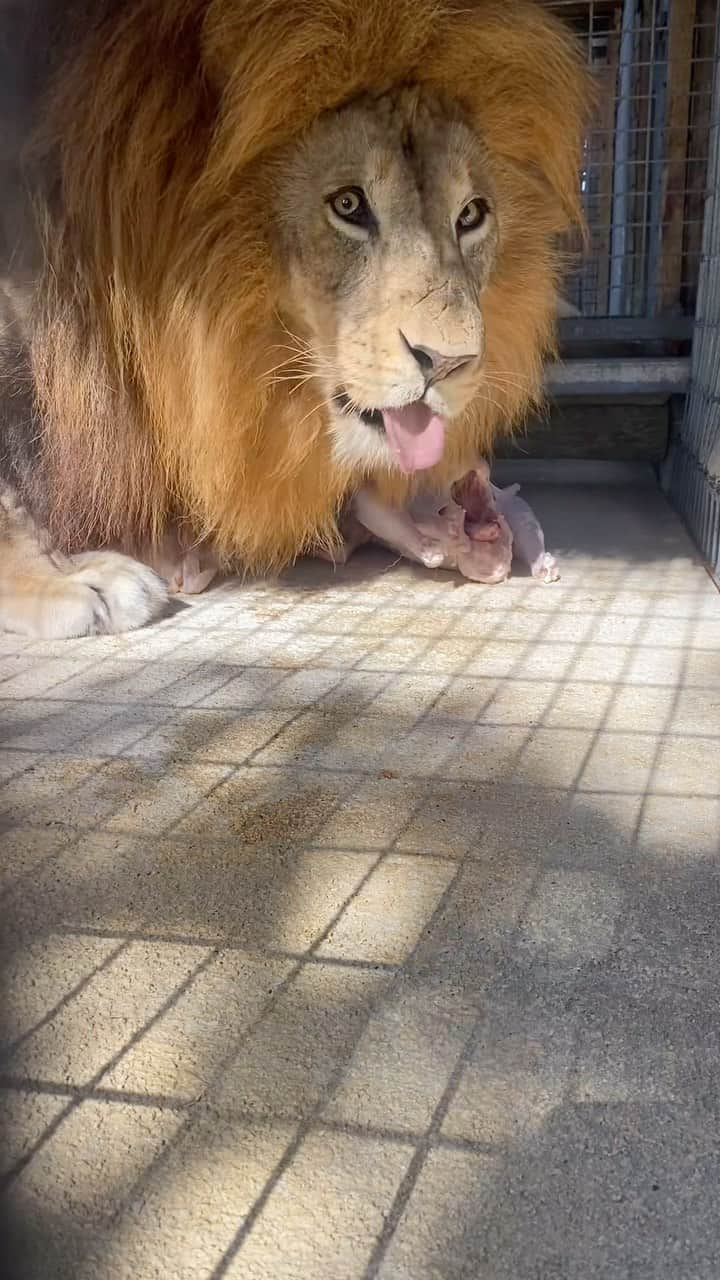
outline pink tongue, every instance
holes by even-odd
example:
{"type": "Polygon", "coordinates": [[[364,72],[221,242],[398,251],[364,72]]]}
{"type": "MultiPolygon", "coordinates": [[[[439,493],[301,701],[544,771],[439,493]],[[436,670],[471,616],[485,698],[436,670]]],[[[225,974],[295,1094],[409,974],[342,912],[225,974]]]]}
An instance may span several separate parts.
{"type": "Polygon", "coordinates": [[[443,454],[445,427],[443,420],[435,414],[420,400],[402,408],[381,410],[388,441],[401,469],[407,473],[427,469],[439,462],[443,454]]]}

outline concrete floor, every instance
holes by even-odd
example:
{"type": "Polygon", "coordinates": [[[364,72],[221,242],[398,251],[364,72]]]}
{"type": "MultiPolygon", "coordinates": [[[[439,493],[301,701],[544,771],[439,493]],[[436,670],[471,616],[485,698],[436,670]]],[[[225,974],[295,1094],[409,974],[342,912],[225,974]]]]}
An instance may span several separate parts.
{"type": "Polygon", "coordinates": [[[455,1280],[716,1280],[720,1273],[720,847],[720,599],[663,498],[652,490],[561,488],[531,495],[564,566],[562,583],[544,588],[519,576],[502,588],[483,588],[366,554],[342,571],[308,563],[278,582],[216,589],[144,634],[51,645],[2,639],[1,888],[4,897],[2,1125],[13,1280],[455,1280]]]}

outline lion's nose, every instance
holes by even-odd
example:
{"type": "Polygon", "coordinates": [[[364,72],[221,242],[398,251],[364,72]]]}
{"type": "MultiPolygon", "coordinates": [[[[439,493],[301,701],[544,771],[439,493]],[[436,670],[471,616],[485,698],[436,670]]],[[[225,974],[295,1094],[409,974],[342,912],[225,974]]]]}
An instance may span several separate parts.
{"type": "Polygon", "coordinates": [[[454,354],[444,353],[427,346],[419,344],[414,345],[410,343],[404,334],[400,331],[401,338],[417,364],[426,380],[426,385],[442,380],[453,372],[470,363],[477,358],[477,353],[468,353],[454,354]]]}

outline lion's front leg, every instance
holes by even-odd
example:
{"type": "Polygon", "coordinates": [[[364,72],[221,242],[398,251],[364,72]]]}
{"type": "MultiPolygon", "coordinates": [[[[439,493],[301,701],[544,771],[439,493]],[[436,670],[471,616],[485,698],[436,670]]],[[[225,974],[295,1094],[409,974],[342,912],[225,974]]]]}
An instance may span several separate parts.
{"type": "Polygon", "coordinates": [[[0,485],[0,628],[35,639],[64,639],[74,637],[127,632],[142,627],[161,616],[167,603],[165,584],[148,566],[130,557],[111,550],[90,550],[69,557],[53,549],[45,532],[21,504],[9,486],[0,485]]]}

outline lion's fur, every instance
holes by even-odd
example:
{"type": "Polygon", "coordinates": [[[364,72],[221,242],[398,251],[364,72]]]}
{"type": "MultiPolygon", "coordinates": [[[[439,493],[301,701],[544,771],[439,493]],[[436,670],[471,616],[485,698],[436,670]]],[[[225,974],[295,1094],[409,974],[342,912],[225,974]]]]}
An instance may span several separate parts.
{"type": "MultiPolygon", "coordinates": [[[[478,400],[447,440],[446,473],[519,418],[540,392],[542,359],[552,346],[558,269],[557,234],[579,217],[577,172],[586,99],[585,75],[573,39],[557,21],[526,0],[154,0],[127,0],[94,27],[61,69],[35,145],[35,162],[52,177],[41,213],[45,264],[36,296],[32,360],[44,430],[45,482],[52,494],[50,532],[65,549],[161,533],[168,518],[187,520],[198,534],[210,534],[227,560],[250,569],[280,565],[317,541],[332,542],[339,503],[358,478],[334,463],[316,388],[290,393],[262,376],[286,338],[277,313],[284,282],[265,235],[275,153],[321,114],[364,92],[420,83],[458,100],[490,151],[506,218],[496,272],[483,298],[488,368],[501,375],[492,400],[478,400]]],[[[401,499],[410,481],[389,473],[377,481],[387,497],[401,499]]]]}

